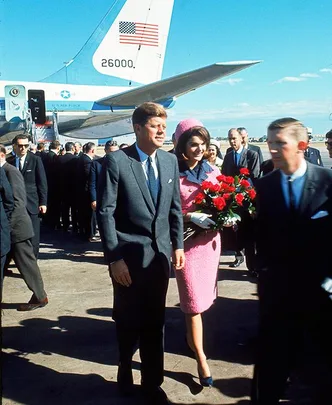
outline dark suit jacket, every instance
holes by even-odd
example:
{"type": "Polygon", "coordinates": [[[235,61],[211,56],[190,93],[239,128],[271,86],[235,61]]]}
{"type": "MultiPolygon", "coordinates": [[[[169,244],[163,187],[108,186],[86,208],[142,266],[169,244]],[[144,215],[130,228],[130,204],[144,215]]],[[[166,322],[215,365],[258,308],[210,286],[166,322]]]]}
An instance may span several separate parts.
{"type": "MultiPolygon", "coordinates": [[[[316,297],[324,298],[325,291],[320,287],[325,277],[332,277],[331,259],[327,253],[332,247],[332,171],[307,163],[307,168],[306,178],[299,207],[295,215],[290,214],[282,191],[280,170],[276,170],[257,180],[256,184],[257,198],[257,250],[258,266],[260,270],[260,281],[262,286],[263,302],[281,305],[288,305],[291,309],[298,308],[302,311],[308,303],[310,310],[319,302],[323,302],[316,297]],[[316,219],[312,218],[320,211],[326,211],[327,215],[316,219]],[[319,263],[317,263],[317,252],[325,252],[319,256],[319,263]]],[[[326,295],[325,301],[329,300],[326,295]]]]}
{"type": "Polygon", "coordinates": [[[104,160],[104,157],[101,157],[101,158],[93,160],[91,166],[89,176],[89,191],[91,203],[97,200],[97,191],[98,181],[104,160]]]}
{"type": "Polygon", "coordinates": [[[75,192],[75,185],[77,180],[76,175],[77,177],[77,167],[78,159],[75,155],[70,153],[66,153],[66,154],[59,156],[57,160],[58,171],[59,185],[59,190],[62,195],[73,195],[75,192]]]}
{"type": "Polygon", "coordinates": [[[9,252],[11,247],[10,234],[10,225],[9,221],[14,207],[14,201],[11,187],[4,170],[1,166],[0,169],[0,256],[4,256],[9,252]]]}
{"type": "Polygon", "coordinates": [[[81,154],[78,158],[77,164],[76,179],[76,184],[78,196],[84,197],[88,191],[88,189],[89,175],[92,163],[92,159],[87,155],[85,154],[81,154]]]}
{"type": "Polygon", "coordinates": [[[305,152],[305,159],[309,162],[313,164],[318,165],[323,167],[323,163],[321,157],[320,152],[318,149],[310,147],[309,146],[305,152]]]}
{"type": "Polygon", "coordinates": [[[235,166],[233,149],[225,155],[222,167],[222,174],[229,176],[234,176],[239,174],[240,168],[248,168],[250,172],[250,177],[253,182],[258,178],[260,171],[259,157],[257,153],[251,150],[247,149],[243,149],[240,160],[238,166],[235,166]]]}
{"type": "MultiPolygon", "coordinates": [[[[248,144],[248,150],[251,150],[258,153],[259,159],[259,164],[261,165],[263,162],[264,161],[261,149],[259,146],[251,144],[248,144]]],[[[232,151],[232,147],[229,147],[226,152],[227,153],[231,151],[232,151]]]]}
{"type": "Polygon", "coordinates": [[[44,165],[45,163],[45,162],[48,158],[48,153],[44,151],[36,151],[35,155],[40,157],[43,163],[44,165]]]}
{"type": "Polygon", "coordinates": [[[24,180],[22,175],[19,170],[15,167],[6,162],[3,166],[4,171],[5,171],[10,184],[11,185],[14,199],[14,209],[12,213],[10,222],[11,228],[11,243],[16,243],[32,238],[34,234],[32,223],[29,215],[26,208],[27,201],[24,180]]]}
{"type": "MultiPolygon", "coordinates": [[[[40,158],[29,151],[25,160],[24,166],[21,172],[23,176],[26,190],[27,200],[27,209],[29,213],[35,215],[39,213],[39,205],[47,205],[47,181],[45,172],[43,164],[40,158]]],[[[16,161],[14,156],[7,159],[8,163],[16,167],[16,161]]]]}
{"type": "Polygon", "coordinates": [[[268,159],[268,160],[263,161],[260,167],[260,177],[261,177],[269,173],[274,170],[274,165],[272,159],[268,159]]]}
{"type": "Polygon", "coordinates": [[[58,170],[58,161],[59,155],[52,151],[49,151],[46,155],[43,162],[46,174],[49,192],[56,194],[58,185],[59,185],[58,170]]]}
{"type": "Polygon", "coordinates": [[[171,254],[172,244],[174,249],[183,248],[183,221],[180,201],[178,164],[176,156],[162,150],[157,150],[156,154],[160,183],[159,202],[156,209],[153,203],[148,187],[146,178],[135,145],[106,155],[100,178],[97,196],[97,210],[98,220],[107,260],[112,262],[123,258],[131,271],[139,270],[148,266],[159,251],[169,262],[171,254]]]}

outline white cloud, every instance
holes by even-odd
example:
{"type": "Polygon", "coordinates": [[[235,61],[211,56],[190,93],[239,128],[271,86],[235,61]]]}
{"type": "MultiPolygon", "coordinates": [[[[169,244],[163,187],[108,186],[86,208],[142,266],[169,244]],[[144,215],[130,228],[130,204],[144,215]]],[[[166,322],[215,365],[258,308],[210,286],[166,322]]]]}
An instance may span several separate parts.
{"type": "Polygon", "coordinates": [[[300,77],[286,76],[288,77],[283,77],[283,78],[276,81],[273,83],[293,82],[301,82],[306,80],[306,78],[304,77],[300,77]]]}
{"type": "Polygon", "coordinates": [[[291,102],[282,102],[259,105],[252,105],[243,102],[227,107],[218,109],[196,110],[190,109],[181,111],[177,110],[173,116],[169,115],[170,121],[176,122],[189,117],[195,117],[205,123],[206,121],[208,129],[215,122],[232,122],[229,127],[238,125],[238,121],[243,121],[253,119],[258,120],[271,121],[277,118],[288,116],[293,116],[300,119],[307,117],[329,115],[332,101],[332,99],[322,101],[302,100],[291,102]]]}
{"type": "Polygon", "coordinates": [[[221,80],[215,83],[220,84],[228,84],[232,86],[233,86],[243,81],[243,79],[239,78],[231,78],[227,79],[221,80]]]}
{"type": "Polygon", "coordinates": [[[304,73],[300,74],[300,77],[309,78],[315,78],[319,77],[319,75],[315,73],[304,73]]]}
{"type": "Polygon", "coordinates": [[[332,69],[328,68],[324,68],[319,70],[321,71],[319,72],[326,73],[332,73],[332,69]]]}

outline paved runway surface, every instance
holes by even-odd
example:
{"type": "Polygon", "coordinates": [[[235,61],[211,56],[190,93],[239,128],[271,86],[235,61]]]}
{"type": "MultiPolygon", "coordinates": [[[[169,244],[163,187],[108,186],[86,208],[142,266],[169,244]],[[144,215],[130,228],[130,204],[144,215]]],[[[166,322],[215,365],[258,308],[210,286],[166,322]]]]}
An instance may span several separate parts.
{"type": "MultiPolygon", "coordinates": [[[[42,244],[39,262],[50,303],[44,308],[26,313],[16,311],[17,304],[28,301],[31,295],[17,271],[13,266],[14,275],[5,279],[2,318],[2,405],[20,404],[37,405],[140,405],[145,403],[139,395],[132,399],[119,398],[116,388],[117,355],[114,323],[112,319],[112,289],[107,269],[104,264],[99,242],[86,243],[69,234],[64,234],[60,231],[49,233],[44,230],[42,234],[42,244]]],[[[179,309],[177,289],[175,279],[171,279],[167,300],[167,312],[165,354],[165,380],[163,387],[174,404],[233,404],[242,405],[249,404],[248,398],[255,344],[257,309],[256,280],[249,276],[244,266],[234,270],[227,267],[234,257],[223,255],[220,260],[218,288],[219,293],[214,305],[204,316],[206,349],[215,384],[213,388],[202,388],[198,382],[196,364],[184,342],[185,329],[183,315],[179,309]]],[[[134,358],[134,383],[139,384],[139,357],[137,352],[134,358]]],[[[296,397],[302,394],[302,389],[295,379],[290,396],[296,397]]],[[[311,403],[299,400],[299,402],[285,402],[304,404],[311,403]]]]}

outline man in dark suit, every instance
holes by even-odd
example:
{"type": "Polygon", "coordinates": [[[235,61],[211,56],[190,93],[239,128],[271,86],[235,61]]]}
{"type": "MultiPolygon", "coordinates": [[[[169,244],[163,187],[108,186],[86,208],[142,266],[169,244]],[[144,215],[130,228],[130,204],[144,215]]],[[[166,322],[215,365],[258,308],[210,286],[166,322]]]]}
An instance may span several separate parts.
{"type": "Polygon", "coordinates": [[[267,141],[274,165],[276,169],[256,182],[257,198],[257,259],[259,274],[259,290],[260,308],[258,354],[254,371],[252,398],[252,405],[276,405],[283,394],[290,370],[297,366],[306,364],[311,372],[312,385],[317,388],[317,396],[312,403],[322,405],[331,405],[332,358],[332,335],[331,330],[332,308],[332,269],[329,254],[317,256],[321,251],[328,252],[332,244],[332,171],[306,162],[304,155],[307,145],[306,128],[298,121],[292,118],[283,118],[269,124],[267,141]]]}
{"type": "Polygon", "coordinates": [[[75,142],[74,146],[75,148],[75,150],[74,155],[78,157],[79,157],[83,154],[82,150],[82,146],[81,142],[75,142]]]}
{"type": "Polygon", "coordinates": [[[27,304],[21,304],[18,308],[19,311],[29,311],[47,305],[48,301],[39,267],[38,266],[36,257],[35,257],[31,240],[34,234],[31,220],[26,208],[27,202],[24,181],[22,174],[13,166],[6,162],[6,150],[4,146],[0,144],[0,164],[5,172],[12,188],[14,200],[14,208],[12,213],[10,222],[11,236],[11,251],[7,257],[6,268],[7,268],[12,257],[17,267],[28,287],[33,293],[33,295],[27,304]]]}
{"type": "MultiPolygon", "coordinates": [[[[246,128],[242,127],[238,127],[237,130],[241,136],[242,138],[243,147],[246,149],[248,149],[258,153],[259,161],[260,166],[263,162],[264,161],[261,149],[259,146],[255,145],[249,143],[248,133],[246,128]]],[[[227,153],[231,151],[233,147],[229,147],[226,152],[227,153]]]]}
{"type": "Polygon", "coordinates": [[[43,223],[50,227],[53,230],[57,230],[61,228],[60,219],[60,201],[59,188],[58,163],[59,153],[61,145],[60,142],[55,140],[50,143],[49,148],[46,159],[43,161],[47,180],[48,189],[47,204],[47,213],[43,219],[43,223]]]}
{"type": "MultiPolygon", "coordinates": [[[[236,128],[231,128],[228,133],[229,142],[231,146],[231,150],[225,155],[222,167],[222,174],[229,176],[234,176],[239,174],[241,168],[247,168],[250,173],[250,178],[253,184],[254,184],[260,173],[260,166],[258,153],[250,149],[245,149],[243,144],[241,135],[236,128]]],[[[253,222],[249,215],[243,215],[238,225],[238,229],[235,233],[233,229],[224,228],[223,235],[227,246],[227,243],[235,248],[235,261],[229,266],[234,268],[237,267],[244,262],[244,256],[242,251],[244,248],[246,259],[246,264],[249,271],[254,275],[255,273],[255,250],[253,240],[253,222]]]]}
{"type": "Polygon", "coordinates": [[[106,154],[113,152],[114,141],[112,140],[108,140],[105,144],[104,150],[105,152],[105,156],[101,157],[102,158],[94,159],[92,162],[89,175],[89,191],[91,204],[91,208],[95,211],[96,211],[97,193],[98,182],[103,163],[104,162],[106,154]]]}
{"type": "Polygon", "coordinates": [[[73,142],[67,142],[65,145],[65,149],[66,153],[64,155],[60,155],[57,160],[58,174],[57,172],[59,186],[58,187],[58,191],[60,200],[63,231],[67,232],[70,225],[70,216],[71,214],[71,219],[73,231],[77,233],[78,227],[77,208],[75,191],[76,183],[77,166],[78,158],[74,154],[75,149],[73,142]]]}
{"type": "Polygon", "coordinates": [[[47,209],[47,183],[46,176],[43,164],[40,158],[28,151],[29,145],[29,140],[28,135],[17,135],[14,139],[14,149],[16,156],[8,157],[7,162],[16,167],[23,174],[27,197],[27,209],[33,225],[34,235],[31,241],[34,249],[34,253],[37,259],[38,258],[40,237],[40,221],[38,215],[41,214],[45,214],[47,209]]]}
{"type": "Polygon", "coordinates": [[[318,165],[323,167],[323,164],[320,152],[319,150],[310,146],[309,145],[310,142],[312,138],[312,136],[309,132],[308,134],[308,146],[305,151],[304,154],[305,159],[309,162],[313,164],[318,165]]]}
{"type": "Polygon", "coordinates": [[[45,150],[45,144],[43,142],[39,142],[37,145],[37,148],[36,155],[40,157],[43,163],[47,159],[48,155],[46,151],[45,150]]]}
{"type": "Polygon", "coordinates": [[[99,183],[97,202],[98,221],[114,290],[114,303],[113,314],[116,324],[119,352],[118,386],[122,392],[129,393],[133,387],[132,370],[132,356],[138,342],[142,364],[141,363],[142,388],[150,403],[155,405],[169,403],[166,395],[160,387],[163,381],[163,334],[165,311],[165,301],[169,278],[171,249],[173,248],[173,263],[176,269],[181,269],[184,264],[183,237],[183,222],[180,199],[178,165],[175,155],[159,150],[165,140],[166,112],[162,106],[154,103],[144,103],[134,111],[132,119],[136,140],[135,144],[127,148],[106,155],[99,183]]]}
{"type": "Polygon", "coordinates": [[[80,232],[83,239],[87,241],[92,241],[96,232],[96,219],[95,212],[92,210],[89,192],[89,178],[92,162],[95,156],[96,145],[92,142],[89,142],[84,145],[84,153],[80,156],[78,158],[77,164],[76,179],[77,201],[78,217],[80,232]]]}
{"type": "MultiPolygon", "coordinates": [[[[2,301],[2,296],[3,274],[6,258],[6,257],[10,250],[11,245],[10,240],[10,223],[9,223],[12,212],[14,208],[14,201],[11,187],[9,182],[4,171],[0,161],[0,304],[2,301]]],[[[4,156],[6,156],[6,149],[4,149],[4,156]]]]}

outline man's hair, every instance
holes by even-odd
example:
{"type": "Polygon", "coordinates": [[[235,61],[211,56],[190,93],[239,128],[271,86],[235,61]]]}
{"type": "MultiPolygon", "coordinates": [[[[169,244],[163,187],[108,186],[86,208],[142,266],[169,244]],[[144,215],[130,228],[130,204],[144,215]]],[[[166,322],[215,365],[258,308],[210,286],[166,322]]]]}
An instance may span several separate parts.
{"type": "Polygon", "coordinates": [[[65,145],[65,150],[66,152],[73,151],[75,146],[74,142],[67,142],[65,145]]]}
{"type": "Polygon", "coordinates": [[[241,131],[246,131],[247,133],[247,129],[244,127],[238,127],[237,130],[240,134],[241,131]]]}
{"type": "Polygon", "coordinates": [[[204,142],[206,145],[207,150],[210,144],[210,135],[208,131],[205,127],[197,126],[195,126],[182,133],[179,139],[176,147],[175,152],[176,155],[179,160],[183,160],[183,154],[185,157],[186,147],[186,146],[188,142],[192,137],[197,136],[201,138],[204,142]]]}
{"type": "Polygon", "coordinates": [[[325,137],[329,139],[332,138],[332,129],[326,133],[325,137]]]}
{"type": "Polygon", "coordinates": [[[142,126],[145,125],[148,120],[153,117],[158,117],[167,118],[167,114],[165,108],[161,105],[156,103],[150,102],[145,102],[135,109],[132,116],[132,123],[133,125],[138,124],[142,126]]]}
{"type": "Polygon", "coordinates": [[[228,137],[230,133],[234,131],[235,131],[240,135],[241,135],[239,131],[239,128],[238,128],[232,127],[234,128],[230,128],[228,131],[228,137]]]}
{"type": "Polygon", "coordinates": [[[84,147],[84,153],[88,153],[93,149],[94,149],[96,145],[94,144],[96,143],[90,142],[89,142],[85,144],[84,147]]]}
{"type": "Polygon", "coordinates": [[[74,143],[74,145],[78,144],[81,148],[82,146],[81,142],[78,141],[74,143]]]}
{"type": "Polygon", "coordinates": [[[107,150],[111,148],[109,147],[116,146],[117,146],[117,141],[113,140],[114,139],[109,139],[111,140],[108,140],[105,144],[104,150],[106,151],[107,150]]]}
{"type": "Polygon", "coordinates": [[[25,139],[29,141],[29,137],[30,139],[29,135],[23,134],[18,134],[20,135],[16,135],[15,138],[14,138],[12,143],[15,144],[17,144],[18,140],[23,139],[25,139]]]}
{"type": "Polygon", "coordinates": [[[0,152],[6,154],[7,152],[5,146],[2,144],[0,144],[0,152]]]}
{"type": "Polygon", "coordinates": [[[289,117],[285,117],[285,118],[278,119],[270,123],[268,127],[268,131],[277,130],[282,130],[288,128],[293,129],[290,133],[290,135],[294,137],[297,141],[308,141],[308,137],[307,128],[299,121],[293,118],[289,117]]]}
{"type": "Polygon", "coordinates": [[[41,142],[37,144],[37,150],[43,150],[45,146],[46,145],[42,142],[41,142]]]}
{"type": "Polygon", "coordinates": [[[49,150],[54,150],[61,147],[61,143],[59,141],[55,140],[56,141],[52,141],[49,146],[49,150]]]}

